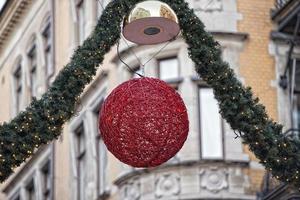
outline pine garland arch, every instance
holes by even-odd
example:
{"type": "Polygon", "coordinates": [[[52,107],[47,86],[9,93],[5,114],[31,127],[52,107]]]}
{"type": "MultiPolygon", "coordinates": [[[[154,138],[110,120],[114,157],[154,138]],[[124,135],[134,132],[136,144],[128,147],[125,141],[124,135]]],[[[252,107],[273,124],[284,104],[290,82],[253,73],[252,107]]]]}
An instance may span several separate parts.
{"type": "MultiPolygon", "coordinates": [[[[267,115],[264,106],[258,103],[258,99],[254,98],[250,88],[245,88],[237,78],[228,64],[222,61],[220,45],[204,29],[204,25],[184,0],[161,0],[172,7],[178,16],[183,37],[188,45],[189,55],[194,62],[196,73],[213,88],[215,96],[219,103],[221,115],[241,137],[244,143],[249,145],[251,151],[260,159],[262,164],[278,179],[291,184],[299,188],[300,184],[299,174],[300,166],[300,141],[282,135],[282,126],[271,120],[267,115]]],[[[69,64],[64,67],[56,78],[53,84],[40,100],[34,99],[27,108],[8,123],[3,123],[0,127],[0,182],[4,181],[13,173],[13,169],[21,164],[32,155],[35,149],[54,140],[61,134],[64,123],[73,116],[81,93],[86,85],[92,81],[98,67],[102,63],[104,56],[119,39],[121,30],[120,25],[123,19],[134,5],[143,0],[113,0],[106,8],[101,16],[95,29],[91,35],[74,53],[69,64]]]]}

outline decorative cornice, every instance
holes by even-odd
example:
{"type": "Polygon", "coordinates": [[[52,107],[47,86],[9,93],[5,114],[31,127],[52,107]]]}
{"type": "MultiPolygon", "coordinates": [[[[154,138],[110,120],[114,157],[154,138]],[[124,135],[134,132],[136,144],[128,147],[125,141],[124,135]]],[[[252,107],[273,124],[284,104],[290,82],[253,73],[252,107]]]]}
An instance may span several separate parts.
{"type": "Polygon", "coordinates": [[[119,175],[115,181],[114,179],[114,183],[117,187],[121,185],[125,182],[135,177],[146,175],[150,173],[155,172],[162,170],[174,168],[186,167],[197,166],[202,166],[203,168],[208,167],[213,165],[218,166],[228,167],[231,166],[239,166],[242,168],[248,168],[249,166],[249,162],[237,161],[238,162],[233,161],[213,160],[196,160],[194,161],[184,161],[177,163],[168,163],[155,168],[143,168],[123,173],[124,174],[119,175]]]}
{"type": "Polygon", "coordinates": [[[1,12],[0,23],[0,51],[2,50],[3,46],[7,40],[9,36],[13,31],[16,25],[21,19],[22,15],[24,14],[26,10],[32,2],[32,0],[9,0],[1,12]]]}

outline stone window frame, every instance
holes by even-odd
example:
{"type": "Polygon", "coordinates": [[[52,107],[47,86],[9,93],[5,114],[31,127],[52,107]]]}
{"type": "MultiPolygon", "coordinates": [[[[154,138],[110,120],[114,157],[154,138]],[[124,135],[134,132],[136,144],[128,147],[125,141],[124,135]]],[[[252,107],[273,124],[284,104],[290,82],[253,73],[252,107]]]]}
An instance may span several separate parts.
{"type": "MultiPolygon", "coordinates": [[[[51,160],[51,146],[47,146],[46,145],[42,152],[38,152],[39,156],[36,161],[31,160],[28,162],[32,162],[34,163],[30,163],[31,168],[22,168],[19,170],[27,170],[23,172],[20,172],[22,176],[12,177],[17,179],[17,181],[12,180],[12,185],[10,185],[11,189],[8,189],[10,190],[4,193],[6,193],[9,200],[13,200],[13,196],[14,198],[16,194],[19,194],[20,198],[20,200],[28,200],[27,197],[26,188],[30,182],[31,181],[33,180],[35,188],[35,195],[36,199],[42,199],[43,195],[42,196],[41,177],[41,169],[48,160],[52,161],[51,160]]],[[[52,176],[51,179],[53,181],[52,176]]]]}
{"type": "Polygon", "coordinates": [[[209,87],[201,78],[193,76],[191,79],[194,83],[197,96],[196,95],[197,101],[197,115],[199,120],[197,125],[199,138],[198,140],[199,142],[199,158],[200,160],[204,160],[213,161],[213,160],[220,161],[228,161],[248,163],[250,158],[248,154],[244,152],[244,147],[240,138],[235,139],[235,135],[233,131],[223,118],[221,118],[222,124],[222,141],[223,155],[221,159],[204,159],[202,158],[201,147],[201,141],[200,112],[199,108],[200,104],[199,99],[199,87],[209,88],[209,87]],[[237,146],[233,148],[240,148],[235,152],[229,151],[231,145],[235,145],[237,146]]]}
{"type": "MultiPolygon", "coordinates": [[[[70,128],[70,144],[71,162],[72,174],[74,181],[72,181],[72,186],[75,190],[78,186],[78,173],[76,163],[76,155],[75,138],[74,134],[76,129],[82,124],[85,129],[85,135],[86,139],[85,143],[86,147],[86,158],[91,165],[88,173],[98,174],[98,165],[97,142],[102,137],[99,137],[98,125],[94,123],[98,123],[98,117],[95,121],[95,109],[100,106],[98,104],[106,98],[107,85],[108,83],[106,77],[100,77],[101,86],[93,96],[89,98],[86,104],[83,109],[79,112],[78,116],[71,121],[69,126],[70,128]]],[[[105,175],[104,183],[104,187],[100,187],[100,181],[98,176],[93,175],[92,181],[96,184],[93,185],[96,187],[93,191],[96,196],[101,199],[110,196],[110,188],[108,184],[106,173],[108,168],[108,154],[105,155],[107,160],[103,174],[105,175]]],[[[72,194],[74,199],[79,199],[77,191],[76,194],[72,194]]],[[[91,87],[90,90],[96,89],[91,87]]],[[[95,81],[98,83],[100,81],[95,81]]],[[[105,145],[103,143],[102,147],[105,145]]],[[[89,176],[89,174],[84,175],[89,176]]]]}
{"type": "MultiPolygon", "coordinates": [[[[297,103],[297,102],[300,97],[300,90],[298,90],[296,89],[297,85],[297,73],[299,73],[300,61],[300,54],[294,54],[293,56],[292,54],[290,65],[288,72],[288,77],[291,75],[292,75],[294,66],[295,64],[295,68],[294,87],[294,91],[292,91],[293,77],[287,79],[289,80],[288,85],[286,91],[289,91],[293,95],[290,100],[291,104],[291,127],[287,127],[290,128],[295,129],[295,130],[300,128],[299,125],[299,116],[300,118],[299,109],[299,103],[297,103]]],[[[292,132],[292,136],[299,137],[299,133],[295,132],[292,132]]]]}
{"type": "Polygon", "coordinates": [[[39,51],[38,47],[38,43],[36,35],[34,34],[29,41],[29,42],[27,46],[26,53],[27,66],[26,66],[28,73],[27,72],[28,77],[27,78],[29,83],[30,89],[30,94],[31,98],[36,97],[37,97],[38,93],[39,79],[38,81],[39,71],[40,73],[39,68],[38,55],[39,51]],[[30,61],[33,59],[33,57],[35,62],[33,63],[30,61]],[[35,77],[32,77],[33,72],[35,75],[35,77]],[[35,83],[35,85],[32,84],[35,83]]]}
{"type": "Polygon", "coordinates": [[[55,64],[53,63],[54,59],[54,43],[53,36],[54,32],[53,31],[53,27],[50,13],[47,13],[44,18],[41,24],[39,37],[41,46],[41,51],[43,55],[42,58],[43,63],[42,63],[44,71],[43,72],[45,76],[45,85],[47,88],[49,87],[51,82],[50,78],[54,75],[55,71],[55,64]]]}
{"type": "Polygon", "coordinates": [[[36,170],[32,172],[31,175],[28,176],[23,185],[23,192],[24,190],[23,195],[24,193],[23,199],[25,196],[25,200],[32,200],[29,195],[29,193],[32,187],[33,189],[33,193],[32,193],[34,196],[34,200],[38,199],[39,196],[38,191],[39,193],[39,188],[37,172],[36,170]]]}
{"type": "Polygon", "coordinates": [[[97,178],[96,182],[97,188],[97,196],[102,199],[102,198],[106,198],[110,193],[107,179],[106,172],[108,169],[108,151],[101,137],[100,132],[98,128],[99,116],[96,115],[100,113],[101,106],[106,98],[107,93],[107,89],[105,83],[104,85],[91,99],[88,104],[88,108],[86,114],[86,120],[92,123],[89,125],[91,129],[89,131],[93,133],[92,136],[94,139],[94,146],[93,155],[96,159],[96,168],[97,178]],[[105,159],[105,162],[99,164],[100,159],[100,155],[102,159],[105,159]]]}
{"type": "Polygon", "coordinates": [[[20,188],[19,190],[14,193],[14,194],[7,198],[10,200],[21,200],[21,193],[20,188]]]}
{"type": "Polygon", "coordinates": [[[41,196],[46,200],[51,198],[53,194],[53,176],[52,161],[49,154],[49,158],[48,158],[42,162],[40,168],[39,167],[40,179],[39,177],[40,183],[41,196]],[[45,176],[47,175],[48,177],[45,176]]]}
{"type": "MultiPolygon", "coordinates": [[[[87,145],[88,147],[87,140],[87,136],[86,131],[87,133],[87,126],[83,119],[76,120],[78,121],[73,122],[71,130],[71,143],[72,149],[71,154],[72,152],[72,157],[73,163],[72,161],[73,174],[75,178],[76,191],[76,198],[73,199],[77,199],[80,200],[83,198],[84,200],[84,189],[85,183],[81,183],[80,180],[82,177],[80,166],[80,165],[84,156],[86,160],[87,154],[87,145]],[[83,134],[83,145],[80,140],[82,136],[81,134],[83,134]],[[84,147],[84,149],[80,149],[82,144],[84,147]],[[82,131],[81,132],[81,133],[78,132],[82,131]]],[[[85,173],[83,177],[87,176],[86,175],[85,173]]],[[[83,172],[85,172],[84,169],[83,172]]]]}

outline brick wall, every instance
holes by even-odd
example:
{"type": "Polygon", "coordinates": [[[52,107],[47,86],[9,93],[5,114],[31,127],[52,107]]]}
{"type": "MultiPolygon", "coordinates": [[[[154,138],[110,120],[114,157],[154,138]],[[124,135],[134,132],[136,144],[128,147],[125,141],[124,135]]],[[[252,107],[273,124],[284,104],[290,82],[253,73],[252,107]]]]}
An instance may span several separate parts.
{"type": "MultiPolygon", "coordinates": [[[[274,60],[270,54],[268,49],[270,40],[269,36],[272,28],[272,23],[270,15],[270,11],[274,4],[274,0],[238,0],[238,10],[242,15],[242,19],[238,25],[238,30],[249,34],[249,38],[246,42],[245,47],[240,57],[240,71],[241,75],[244,79],[247,86],[251,86],[255,95],[259,97],[261,102],[267,107],[267,111],[271,118],[277,120],[277,97],[276,88],[270,83],[276,79],[275,70],[275,64],[274,60]]],[[[259,189],[264,174],[264,170],[250,170],[249,173],[253,186],[253,190],[259,189]]],[[[250,159],[255,161],[256,159],[254,155],[245,146],[245,151],[250,154],[250,159]]]]}

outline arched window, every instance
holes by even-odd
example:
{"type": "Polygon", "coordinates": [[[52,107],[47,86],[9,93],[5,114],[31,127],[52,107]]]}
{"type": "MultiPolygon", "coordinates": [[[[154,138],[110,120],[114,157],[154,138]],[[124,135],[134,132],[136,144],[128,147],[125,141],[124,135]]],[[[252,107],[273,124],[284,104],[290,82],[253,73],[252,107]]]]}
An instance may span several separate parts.
{"type": "Polygon", "coordinates": [[[50,84],[50,77],[54,74],[55,70],[53,59],[54,61],[54,57],[53,51],[54,53],[53,44],[53,35],[52,29],[51,18],[49,14],[48,13],[42,23],[41,33],[43,42],[43,48],[42,48],[44,59],[45,68],[46,82],[45,82],[48,87],[50,84]]]}

